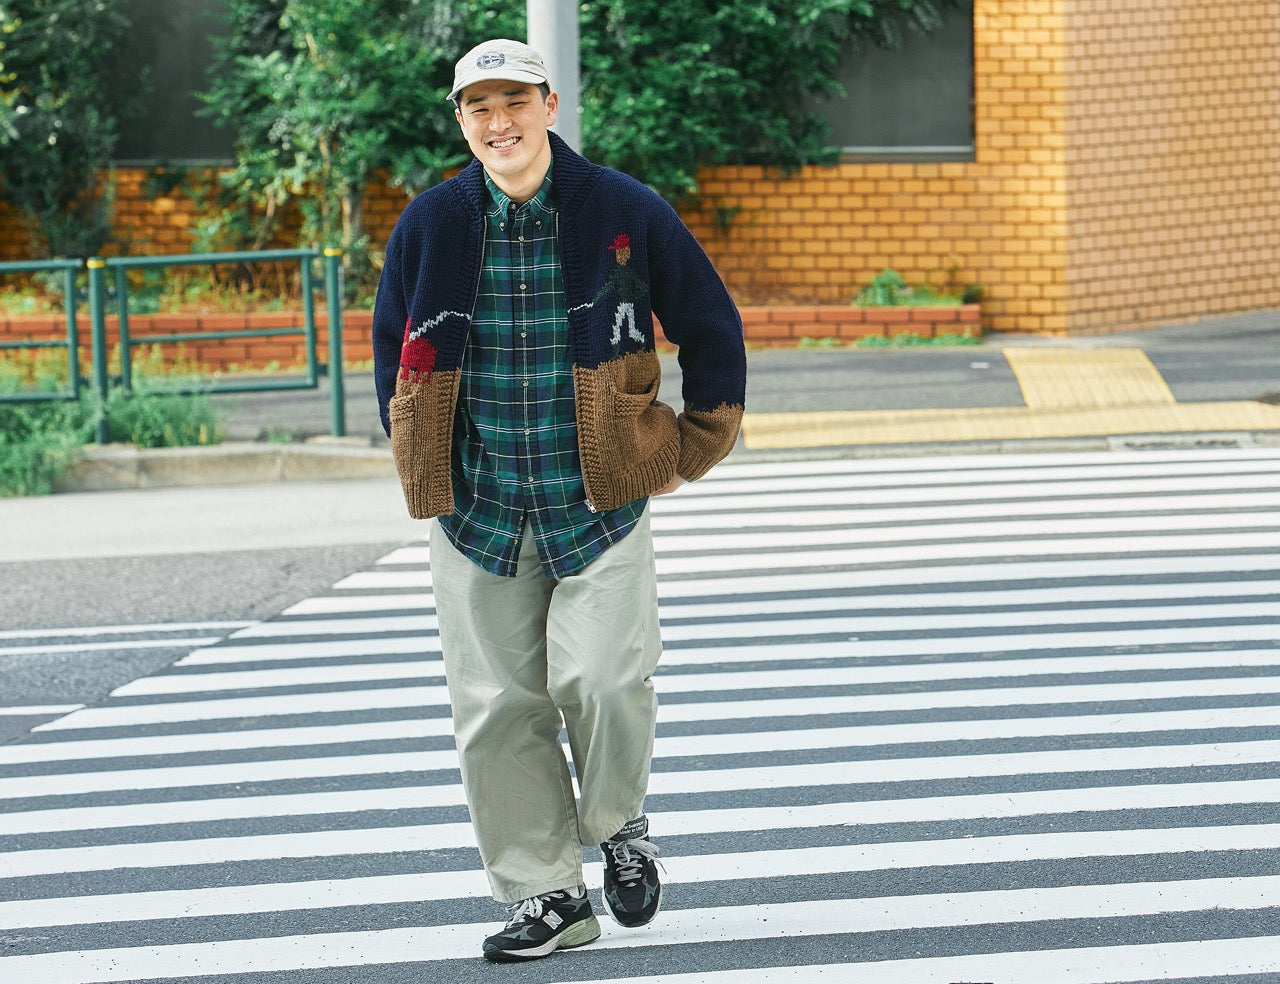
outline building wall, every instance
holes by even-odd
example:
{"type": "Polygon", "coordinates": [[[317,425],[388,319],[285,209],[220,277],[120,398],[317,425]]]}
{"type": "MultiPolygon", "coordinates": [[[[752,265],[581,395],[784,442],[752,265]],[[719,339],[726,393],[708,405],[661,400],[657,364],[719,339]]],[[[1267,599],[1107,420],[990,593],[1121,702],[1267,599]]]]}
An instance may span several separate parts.
{"type": "Polygon", "coordinates": [[[988,328],[1060,333],[1068,329],[1065,258],[1067,235],[1063,0],[977,0],[974,13],[975,161],[939,163],[845,163],[833,168],[808,167],[789,177],[753,167],[723,168],[699,176],[705,193],[702,207],[685,215],[736,294],[751,301],[771,296],[842,304],[885,267],[893,268],[910,282],[981,284],[984,289],[983,309],[988,328]]]}
{"type": "Polygon", "coordinates": [[[1116,326],[1161,324],[1201,316],[1280,307],[1280,5],[1273,0],[1141,0],[1075,0],[1069,6],[1066,29],[1068,223],[1067,284],[1071,299],[1067,326],[1074,332],[1105,331],[1116,326]]]}
{"type": "MultiPolygon", "coordinates": [[[[967,162],[838,164],[786,175],[756,167],[722,167],[701,174],[702,202],[682,211],[741,304],[844,304],[879,271],[893,267],[910,282],[983,286],[983,319],[988,329],[1056,334],[1112,331],[1204,316],[1280,307],[1280,169],[1274,162],[1280,131],[1280,6],[1271,0],[976,0],[974,8],[975,160],[967,162]]],[[[130,252],[175,252],[189,248],[193,206],[181,196],[147,197],[141,169],[120,169],[116,222],[130,252]]],[[[406,198],[401,191],[375,183],[365,212],[375,246],[385,241],[406,198]]],[[[26,236],[0,204],[0,260],[26,256],[26,236]]]]}

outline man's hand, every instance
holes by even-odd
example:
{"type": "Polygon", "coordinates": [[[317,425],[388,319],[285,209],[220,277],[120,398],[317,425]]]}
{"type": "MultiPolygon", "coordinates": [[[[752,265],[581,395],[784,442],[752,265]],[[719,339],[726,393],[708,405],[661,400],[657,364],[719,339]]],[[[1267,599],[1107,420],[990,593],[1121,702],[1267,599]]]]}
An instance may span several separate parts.
{"type": "Polygon", "coordinates": [[[678,475],[675,475],[666,485],[653,493],[654,496],[659,496],[669,494],[675,491],[687,482],[678,475]]]}

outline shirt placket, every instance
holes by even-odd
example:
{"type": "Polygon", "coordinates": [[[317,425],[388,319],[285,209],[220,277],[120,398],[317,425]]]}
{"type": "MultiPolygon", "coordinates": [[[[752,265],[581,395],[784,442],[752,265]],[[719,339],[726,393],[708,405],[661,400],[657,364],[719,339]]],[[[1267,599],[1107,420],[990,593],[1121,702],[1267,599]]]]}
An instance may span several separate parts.
{"type": "Polygon", "coordinates": [[[516,455],[525,485],[526,504],[531,506],[536,497],[534,490],[535,476],[532,436],[537,417],[537,367],[534,352],[534,326],[536,319],[536,292],[533,247],[531,240],[531,205],[516,207],[513,202],[509,214],[509,233],[513,258],[514,346],[517,368],[521,380],[519,393],[520,419],[515,438],[516,455]]]}

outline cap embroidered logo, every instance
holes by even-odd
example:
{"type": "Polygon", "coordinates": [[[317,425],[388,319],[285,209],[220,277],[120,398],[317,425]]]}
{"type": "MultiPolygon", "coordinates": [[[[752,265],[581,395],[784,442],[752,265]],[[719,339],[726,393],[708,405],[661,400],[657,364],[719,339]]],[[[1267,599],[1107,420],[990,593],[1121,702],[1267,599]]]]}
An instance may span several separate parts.
{"type": "Polygon", "coordinates": [[[476,63],[477,67],[486,70],[496,69],[502,66],[505,62],[505,55],[500,52],[490,52],[482,54],[478,57],[476,63]]]}

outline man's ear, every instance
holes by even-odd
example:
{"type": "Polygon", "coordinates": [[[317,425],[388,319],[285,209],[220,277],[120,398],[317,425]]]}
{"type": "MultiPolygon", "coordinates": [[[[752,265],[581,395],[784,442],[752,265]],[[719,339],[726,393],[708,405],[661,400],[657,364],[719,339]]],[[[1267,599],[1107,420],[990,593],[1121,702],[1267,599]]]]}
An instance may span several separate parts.
{"type": "Polygon", "coordinates": [[[547,112],[547,125],[550,126],[554,124],[556,120],[558,109],[558,93],[554,92],[549,93],[546,99],[545,104],[547,112]]]}

